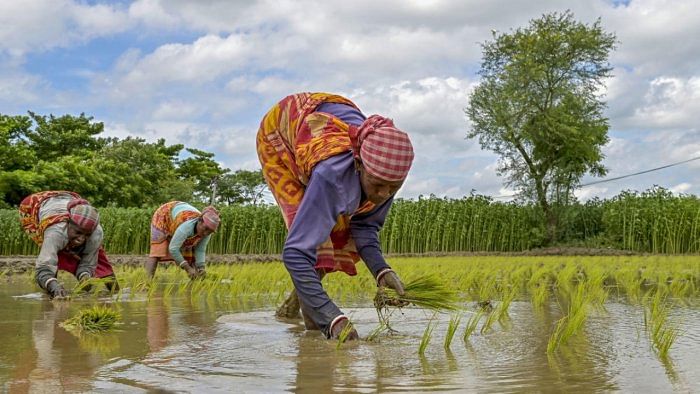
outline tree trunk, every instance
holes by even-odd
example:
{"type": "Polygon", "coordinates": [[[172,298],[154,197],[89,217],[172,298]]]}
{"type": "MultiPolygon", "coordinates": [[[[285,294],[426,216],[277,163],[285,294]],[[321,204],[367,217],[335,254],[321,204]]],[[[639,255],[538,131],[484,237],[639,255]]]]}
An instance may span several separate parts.
{"type": "Polygon", "coordinates": [[[551,207],[546,196],[546,188],[543,183],[541,178],[535,178],[535,183],[538,200],[545,216],[546,228],[546,243],[550,245],[557,241],[557,230],[558,220],[556,212],[551,207]]]}

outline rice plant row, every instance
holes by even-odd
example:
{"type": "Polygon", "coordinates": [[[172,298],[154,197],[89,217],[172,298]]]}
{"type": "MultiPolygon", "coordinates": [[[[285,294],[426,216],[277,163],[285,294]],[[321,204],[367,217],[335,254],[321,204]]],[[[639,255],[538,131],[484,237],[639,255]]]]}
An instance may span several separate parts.
{"type": "MultiPolygon", "coordinates": [[[[653,347],[662,358],[666,357],[681,331],[671,316],[674,307],[700,302],[700,267],[695,256],[666,256],[572,257],[483,256],[477,257],[407,258],[393,259],[388,261],[406,284],[424,283],[420,279],[439,277],[451,305],[458,305],[459,309],[452,319],[449,338],[443,346],[449,347],[461,321],[460,313],[468,314],[462,338],[469,341],[472,335],[490,335],[495,322],[508,319],[509,306],[515,301],[531,303],[534,308],[552,308],[561,311],[561,319],[551,327],[549,353],[555,352],[578,334],[586,323],[587,317],[613,297],[646,310],[645,323],[653,347]]],[[[121,289],[116,298],[185,297],[210,303],[220,310],[277,305],[293,287],[282,262],[211,265],[206,279],[190,281],[180,268],[160,269],[154,281],[149,281],[142,267],[116,267],[121,289]]],[[[339,304],[370,305],[378,291],[373,279],[366,269],[359,269],[359,276],[354,278],[341,274],[332,274],[323,279],[325,291],[339,304]]],[[[33,282],[30,273],[3,279],[33,282]]],[[[383,325],[369,336],[375,337],[391,329],[383,325]]],[[[432,331],[426,331],[425,347],[432,331]]],[[[426,306],[431,309],[434,299],[430,299],[426,306]]],[[[450,311],[456,308],[437,308],[450,311]]]]}
{"type": "MultiPolygon", "coordinates": [[[[498,202],[483,196],[472,196],[460,199],[443,199],[432,197],[413,200],[396,199],[380,235],[383,251],[388,253],[465,252],[510,252],[527,250],[544,245],[545,240],[545,227],[540,210],[535,205],[498,202]]],[[[625,192],[609,200],[592,200],[582,204],[558,207],[560,226],[558,239],[588,246],[608,246],[640,252],[665,253],[700,253],[700,200],[695,196],[675,196],[660,187],[641,193],[625,192]]],[[[221,228],[211,239],[208,251],[215,254],[280,254],[286,236],[286,230],[277,206],[264,205],[221,206],[221,228]]],[[[104,243],[108,254],[144,254],[149,251],[150,219],[155,208],[109,208],[100,208],[101,220],[105,235],[104,243]]],[[[21,230],[17,210],[1,209],[0,214],[0,255],[31,255],[37,253],[37,248],[21,230]]]]}

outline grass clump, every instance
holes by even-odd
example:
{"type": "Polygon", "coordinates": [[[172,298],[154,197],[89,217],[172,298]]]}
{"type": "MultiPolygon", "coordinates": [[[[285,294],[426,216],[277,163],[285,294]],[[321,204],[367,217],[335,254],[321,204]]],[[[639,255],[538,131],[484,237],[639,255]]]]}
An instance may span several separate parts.
{"type": "Polygon", "coordinates": [[[76,331],[80,333],[85,332],[92,333],[106,331],[115,327],[115,326],[121,318],[120,313],[114,309],[97,305],[90,308],[83,309],[74,316],[64,321],[61,326],[70,331],[76,331]]]}
{"type": "Polygon", "coordinates": [[[660,291],[656,291],[654,295],[649,298],[645,307],[644,316],[644,322],[646,330],[649,336],[653,347],[657,352],[658,356],[663,360],[668,358],[668,354],[670,349],[680,334],[678,323],[669,319],[669,309],[667,303],[665,294],[660,291]]]}

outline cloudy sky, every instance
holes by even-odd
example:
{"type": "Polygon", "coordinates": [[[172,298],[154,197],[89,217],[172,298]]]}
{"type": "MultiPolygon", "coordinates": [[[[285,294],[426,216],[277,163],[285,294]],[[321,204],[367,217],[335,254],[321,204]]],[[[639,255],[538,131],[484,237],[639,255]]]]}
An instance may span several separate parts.
{"type": "MultiPolygon", "coordinates": [[[[618,35],[618,48],[611,56],[615,76],[607,82],[606,98],[610,123],[610,142],[604,149],[611,178],[700,156],[700,10],[693,0],[570,1],[418,0],[345,1],[141,0],[132,1],[0,0],[0,113],[15,115],[32,111],[42,114],[88,114],[105,123],[107,135],[122,137],[134,135],[151,141],[163,137],[171,144],[179,143],[217,153],[215,158],[230,169],[258,169],[254,137],[262,115],[283,96],[300,91],[327,91],[350,96],[367,115],[377,113],[390,117],[411,135],[417,153],[414,168],[400,195],[408,198],[430,193],[457,198],[473,191],[495,196],[512,194],[495,173],[497,157],[464,137],[470,125],[464,115],[469,93],[477,83],[481,56],[480,44],[491,38],[491,30],[506,31],[523,25],[547,12],[571,10],[579,21],[592,22],[601,17],[603,28],[618,35]]],[[[594,196],[610,197],[625,189],[644,190],[658,184],[677,192],[700,195],[700,159],[670,169],[582,188],[577,194],[584,199],[594,196]]]]}

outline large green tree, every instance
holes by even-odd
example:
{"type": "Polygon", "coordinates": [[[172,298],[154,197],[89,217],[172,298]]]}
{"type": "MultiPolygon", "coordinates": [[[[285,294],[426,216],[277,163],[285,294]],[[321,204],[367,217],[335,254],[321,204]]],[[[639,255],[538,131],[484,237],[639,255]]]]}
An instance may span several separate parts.
{"type": "Polygon", "coordinates": [[[213,179],[225,174],[230,170],[221,167],[214,159],[214,154],[195,149],[186,149],[190,156],[180,161],[183,144],[167,145],[163,139],[151,144],[142,139],[129,137],[125,139],[99,137],[103,130],[103,124],[83,115],[43,116],[30,112],[28,116],[10,116],[0,114],[0,208],[15,206],[27,195],[42,190],[72,190],[99,206],[117,205],[122,207],[153,206],[170,200],[197,201],[206,202],[211,195],[210,186],[213,179]]]}
{"type": "Polygon", "coordinates": [[[154,143],[149,143],[140,138],[128,137],[122,140],[114,138],[109,139],[94,162],[95,168],[102,174],[108,174],[109,179],[101,184],[100,191],[100,196],[94,203],[98,205],[114,205],[123,207],[138,206],[150,206],[157,205],[170,200],[189,200],[192,196],[194,185],[191,181],[178,178],[176,165],[180,151],[185,147],[179,144],[169,146],[165,144],[165,139],[160,139],[154,143]]]}
{"type": "Polygon", "coordinates": [[[0,114],[0,208],[8,207],[14,203],[19,202],[24,195],[28,194],[27,191],[36,188],[42,181],[40,176],[32,171],[33,167],[37,160],[37,156],[29,141],[28,136],[32,126],[31,118],[24,116],[11,116],[0,114]]]}
{"type": "Polygon", "coordinates": [[[96,136],[104,131],[103,122],[94,122],[93,118],[80,114],[79,116],[65,115],[58,117],[52,115],[46,116],[38,115],[30,111],[30,116],[36,125],[34,129],[28,131],[26,136],[38,157],[47,161],[70,155],[80,155],[99,150],[107,141],[96,136]]]}
{"type": "Polygon", "coordinates": [[[212,186],[219,178],[231,170],[221,167],[214,159],[214,154],[200,150],[191,148],[185,149],[191,156],[180,161],[177,172],[181,179],[192,182],[194,186],[194,195],[195,199],[201,202],[210,202],[212,195],[212,186]]]}
{"type": "Polygon", "coordinates": [[[261,170],[254,171],[246,170],[238,170],[232,173],[224,175],[218,180],[217,200],[228,205],[235,204],[257,204],[263,202],[263,195],[267,187],[261,170]]]}
{"type": "Polygon", "coordinates": [[[480,72],[481,81],[471,94],[466,112],[472,123],[472,129],[466,134],[470,138],[477,138],[481,146],[500,155],[498,173],[506,178],[506,184],[518,190],[520,198],[537,202],[542,209],[546,218],[549,242],[556,241],[558,219],[556,207],[572,198],[571,190],[578,186],[583,175],[603,176],[607,172],[602,163],[602,146],[607,143],[608,120],[603,114],[605,106],[601,93],[606,78],[610,76],[612,68],[608,62],[608,55],[615,46],[615,35],[604,31],[599,20],[589,25],[576,21],[572,13],[568,12],[545,14],[540,19],[531,20],[528,26],[508,33],[493,32],[493,39],[482,44],[483,56],[480,72]]]}

